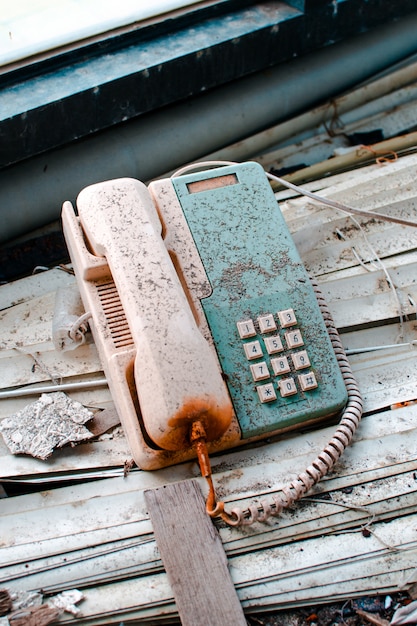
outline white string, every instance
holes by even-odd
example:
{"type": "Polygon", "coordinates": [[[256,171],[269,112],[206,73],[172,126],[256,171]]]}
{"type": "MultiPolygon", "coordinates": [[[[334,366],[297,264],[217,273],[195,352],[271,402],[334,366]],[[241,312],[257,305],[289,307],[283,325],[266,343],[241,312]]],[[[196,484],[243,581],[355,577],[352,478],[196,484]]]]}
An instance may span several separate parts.
{"type": "Polygon", "coordinates": [[[308,197],[318,202],[322,203],[335,209],[349,214],[360,215],[368,217],[375,217],[382,220],[395,223],[406,226],[417,227],[417,222],[413,222],[408,220],[378,213],[378,212],[364,210],[355,208],[350,206],[327,198],[298,186],[272,174],[266,172],[267,177],[295,191],[300,194],[308,197]]]}
{"type": "MultiPolygon", "coordinates": [[[[350,206],[327,198],[296,185],[286,180],[268,172],[265,172],[266,176],[270,179],[280,183],[280,184],[293,190],[300,194],[308,197],[315,201],[322,203],[335,209],[349,214],[360,215],[368,217],[375,217],[382,220],[399,224],[405,226],[417,227],[417,222],[413,222],[408,220],[378,213],[355,208],[350,206]]],[[[204,161],[186,165],[174,172],[171,176],[171,178],[179,176],[191,171],[201,170],[200,169],[231,165],[237,165],[237,162],[229,161],[222,161],[204,161]]]]}

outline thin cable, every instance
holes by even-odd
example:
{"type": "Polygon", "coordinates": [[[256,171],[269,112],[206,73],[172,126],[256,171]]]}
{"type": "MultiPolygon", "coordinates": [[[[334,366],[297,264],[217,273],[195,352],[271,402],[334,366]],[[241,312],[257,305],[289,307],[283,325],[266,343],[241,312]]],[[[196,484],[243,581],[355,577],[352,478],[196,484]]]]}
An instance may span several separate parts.
{"type": "Polygon", "coordinates": [[[32,386],[27,386],[1,391],[0,392],[0,399],[4,399],[42,394],[43,393],[51,393],[57,391],[76,391],[78,390],[95,388],[107,386],[107,380],[103,378],[84,381],[32,386]]]}
{"type": "MultiPolygon", "coordinates": [[[[265,172],[266,176],[270,179],[275,181],[286,187],[287,187],[300,194],[308,197],[317,202],[319,202],[345,213],[370,217],[375,217],[384,221],[392,222],[401,225],[406,226],[417,227],[417,222],[413,222],[408,220],[378,213],[355,208],[350,206],[324,197],[316,193],[294,184],[269,172],[265,172]]],[[[237,163],[232,161],[204,161],[196,163],[188,164],[174,172],[171,176],[171,178],[182,175],[188,172],[203,169],[208,167],[211,168],[222,166],[237,165],[237,163]]]]}
{"type": "Polygon", "coordinates": [[[398,313],[399,317],[400,327],[400,338],[404,340],[404,324],[405,316],[401,302],[399,297],[398,292],[387,268],[380,257],[375,249],[370,242],[364,230],[356,218],[351,215],[350,218],[363,236],[364,240],[385,276],[385,278],[389,287],[393,293],[396,303],[398,313]]]}
{"type": "Polygon", "coordinates": [[[251,525],[256,522],[265,522],[269,517],[280,515],[283,510],[291,506],[304,495],[332,469],[352,439],[361,420],[363,408],[363,403],[360,392],[333,321],[328,307],[316,281],[312,280],[312,284],[315,292],[346,388],[348,395],[348,401],[338,426],[332,438],[327,445],[311,464],[293,481],[282,488],[278,494],[272,496],[270,501],[265,499],[251,504],[245,509],[234,507],[230,513],[224,510],[224,502],[216,502],[213,487],[210,492],[206,507],[207,511],[211,517],[219,517],[229,525],[235,527],[247,525],[251,525]]]}
{"type": "Polygon", "coordinates": [[[295,191],[300,194],[308,197],[315,201],[322,203],[335,209],[346,213],[370,217],[375,217],[382,220],[399,224],[405,226],[417,227],[417,222],[413,222],[408,220],[378,213],[355,208],[324,197],[314,192],[309,191],[273,174],[266,172],[267,177],[295,191]]]}

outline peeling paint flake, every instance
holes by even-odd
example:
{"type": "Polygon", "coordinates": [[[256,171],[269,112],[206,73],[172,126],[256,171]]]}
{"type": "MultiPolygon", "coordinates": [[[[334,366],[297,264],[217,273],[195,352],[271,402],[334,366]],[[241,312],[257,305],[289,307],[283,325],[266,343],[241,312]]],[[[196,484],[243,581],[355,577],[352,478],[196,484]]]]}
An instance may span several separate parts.
{"type": "Polygon", "coordinates": [[[93,417],[93,413],[87,409],[78,402],[74,401],[61,391],[43,395],[35,402],[0,422],[0,431],[8,448],[12,454],[27,454],[45,461],[53,453],[54,449],[62,447],[68,443],[72,445],[76,443],[94,437],[83,425],[93,417]]]}

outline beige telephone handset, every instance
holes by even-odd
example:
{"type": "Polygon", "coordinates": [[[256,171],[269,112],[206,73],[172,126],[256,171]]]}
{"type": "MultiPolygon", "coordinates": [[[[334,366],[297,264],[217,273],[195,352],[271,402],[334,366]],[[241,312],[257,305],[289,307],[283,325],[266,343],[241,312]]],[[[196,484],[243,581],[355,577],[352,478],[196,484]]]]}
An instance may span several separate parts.
{"type": "MultiPolygon", "coordinates": [[[[92,312],[91,327],[111,392],[136,463],[144,469],[155,469],[198,456],[203,473],[211,481],[207,452],[218,451],[328,418],[342,411],[348,401],[346,376],[334,351],[337,333],[324,318],[312,286],[293,243],[262,168],[255,163],[244,163],[157,181],[148,187],[134,179],[121,179],[92,185],[81,192],[77,200],[78,218],[69,202],[63,205],[64,231],[86,311],[92,312]]],[[[340,447],[339,457],[354,430],[352,417],[345,410],[342,443],[332,444],[328,450],[340,447]]],[[[212,496],[207,508],[211,515],[225,515],[212,496]]],[[[238,524],[245,517],[235,512],[227,521],[238,524]]],[[[268,507],[271,515],[281,506],[268,507]]]]}

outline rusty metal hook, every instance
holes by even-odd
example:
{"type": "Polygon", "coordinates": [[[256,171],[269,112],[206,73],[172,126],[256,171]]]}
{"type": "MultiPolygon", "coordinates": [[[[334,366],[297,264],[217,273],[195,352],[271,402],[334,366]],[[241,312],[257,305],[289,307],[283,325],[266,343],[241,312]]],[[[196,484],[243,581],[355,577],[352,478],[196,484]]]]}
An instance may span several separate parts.
{"type": "Polygon", "coordinates": [[[209,491],[206,502],[206,513],[212,518],[220,518],[226,523],[231,526],[236,526],[239,522],[238,516],[226,512],[224,502],[217,500],[214,486],[212,476],[211,466],[207,447],[206,434],[204,426],[200,421],[195,421],[192,425],[190,435],[190,439],[195,448],[202,476],[206,479],[209,487],[209,491]]]}

